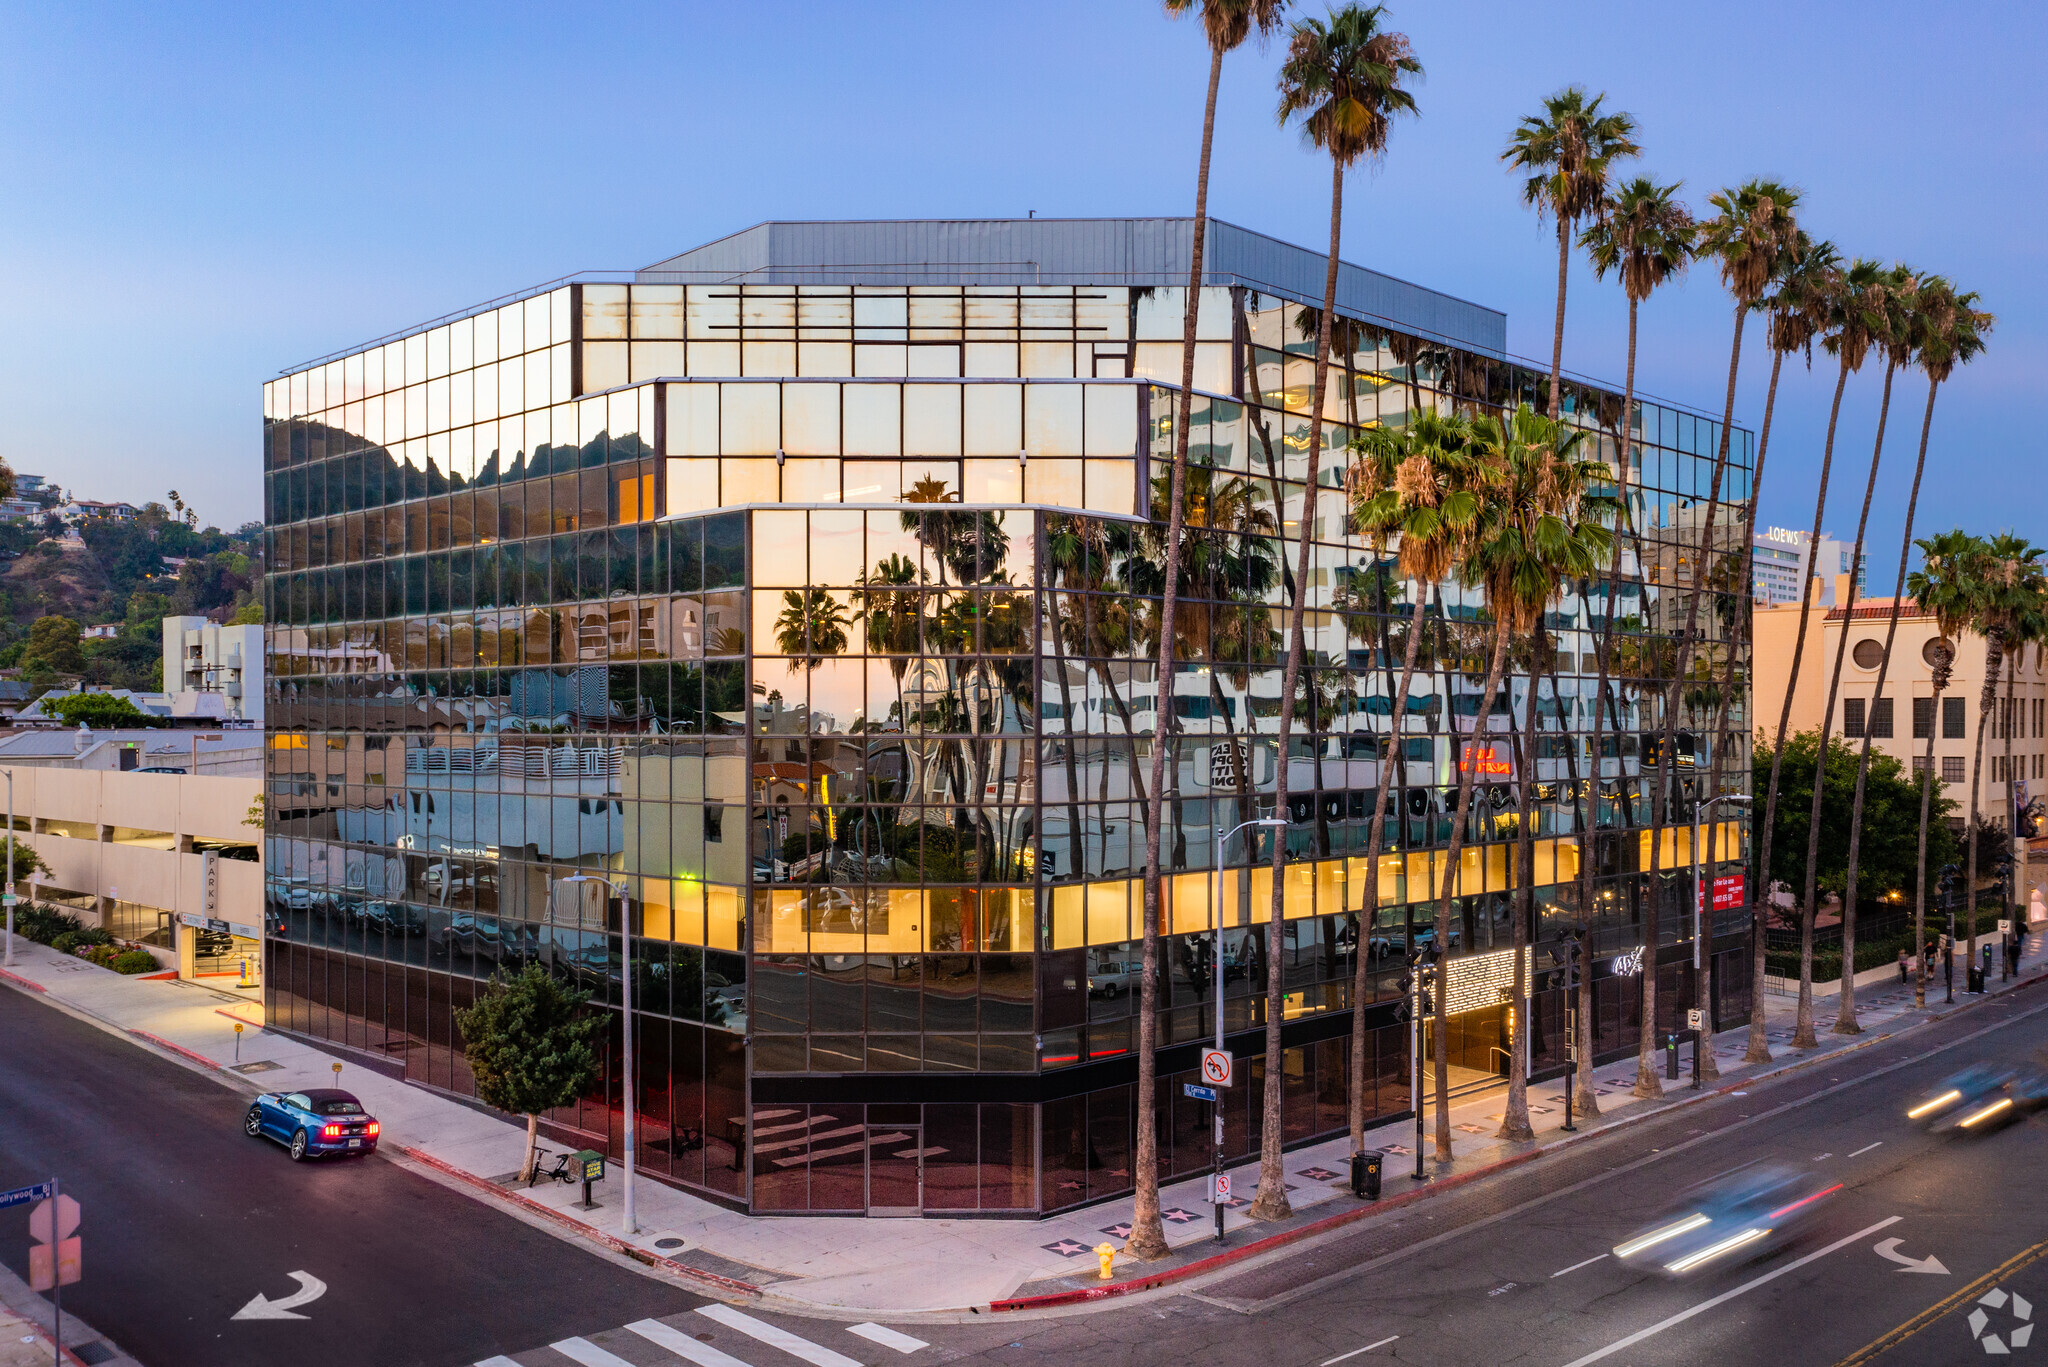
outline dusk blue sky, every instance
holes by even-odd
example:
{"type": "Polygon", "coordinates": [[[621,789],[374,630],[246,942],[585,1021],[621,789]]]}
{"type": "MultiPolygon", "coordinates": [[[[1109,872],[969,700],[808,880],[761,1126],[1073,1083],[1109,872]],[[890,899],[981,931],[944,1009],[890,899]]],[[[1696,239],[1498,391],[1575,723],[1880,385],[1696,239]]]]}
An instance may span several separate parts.
{"type": "MultiPolygon", "coordinates": [[[[0,196],[0,457],[96,498],[161,499],[172,486],[223,527],[258,517],[258,386],[283,367],[577,269],[629,269],[769,218],[1182,215],[1191,211],[1205,59],[1198,29],[1140,1],[799,4],[200,6],[0,5],[5,194],[0,196]]],[[[1694,208],[1723,184],[1769,174],[1803,189],[1802,222],[1850,254],[1901,259],[1979,290],[2000,321],[1988,354],[1942,391],[1919,524],[2048,537],[2040,451],[2044,294],[2042,62],[2048,11],[2027,5],[1784,4],[1511,6],[1434,0],[1391,7],[1428,72],[1382,163],[1348,182],[1345,257],[1507,311],[1511,351],[1548,360],[1555,240],[1520,203],[1497,158],[1517,118],[1558,87],[1581,82],[1640,119],[1644,171],[1684,182],[1694,208]]],[[[1215,216],[1320,249],[1328,227],[1326,165],[1274,123],[1275,47],[1237,53],[1225,66],[1211,202],[1215,216]]],[[[1725,380],[1730,306],[1709,269],[1645,306],[1639,382],[1646,393],[1717,410],[1725,380]]],[[[1787,369],[1761,521],[1799,527],[1810,522],[1831,376],[1822,357],[1811,374],[1787,369]]],[[[1871,529],[1871,591],[1888,593],[1926,384],[1916,374],[1901,382],[1871,529]]],[[[1566,339],[1567,367],[1620,382],[1626,337],[1621,295],[1576,266],[1566,339]]],[[[1851,537],[1875,427],[1880,365],[1849,382],[1827,528],[1851,537]]],[[[1738,422],[1759,423],[1768,357],[1753,326],[1738,398],[1738,422]]]]}

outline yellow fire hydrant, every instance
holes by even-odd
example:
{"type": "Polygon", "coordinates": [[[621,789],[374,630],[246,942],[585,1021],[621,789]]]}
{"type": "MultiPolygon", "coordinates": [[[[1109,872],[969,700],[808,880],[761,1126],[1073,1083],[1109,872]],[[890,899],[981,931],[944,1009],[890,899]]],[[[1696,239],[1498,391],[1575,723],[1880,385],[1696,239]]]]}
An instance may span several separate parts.
{"type": "Polygon", "coordinates": [[[1093,1251],[1099,1259],[1100,1269],[1099,1277],[1103,1280],[1113,1280],[1112,1263],[1117,1250],[1115,1246],[1106,1242],[1095,1247],[1093,1251]]]}

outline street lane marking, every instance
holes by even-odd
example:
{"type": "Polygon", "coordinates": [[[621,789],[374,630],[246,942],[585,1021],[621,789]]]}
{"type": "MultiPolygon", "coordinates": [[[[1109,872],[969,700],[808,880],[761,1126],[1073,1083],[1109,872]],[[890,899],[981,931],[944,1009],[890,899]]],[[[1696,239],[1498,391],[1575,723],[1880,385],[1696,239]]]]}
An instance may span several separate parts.
{"type": "Polygon", "coordinates": [[[1553,1279],[1594,1264],[1609,1257],[1609,1253],[1603,1253],[1550,1274],[1553,1279]]]}
{"type": "Polygon", "coordinates": [[[818,1367],[864,1367],[858,1361],[811,1342],[776,1326],[749,1316],[722,1304],[713,1303],[697,1308],[696,1312],[818,1367]]]}
{"type": "Polygon", "coordinates": [[[665,1323],[654,1319],[644,1319],[624,1326],[629,1330],[652,1342],[701,1367],[749,1367],[749,1365],[687,1335],[665,1323]]]}
{"type": "Polygon", "coordinates": [[[1394,1335],[1369,1345],[1337,1356],[1324,1361],[1318,1367],[1332,1367],[1332,1364],[1338,1363],[1396,1341],[1400,1336],[1394,1335]]]}
{"type": "Polygon", "coordinates": [[[629,1362],[580,1337],[573,1337],[548,1345],[554,1350],[587,1367],[635,1367],[629,1362]]]}
{"type": "Polygon", "coordinates": [[[1883,1140],[1872,1144],[1848,1154],[1847,1157],[1851,1159],[1873,1150],[1877,1147],[1881,1147],[1883,1140]]]}
{"type": "Polygon", "coordinates": [[[2031,1247],[1842,1360],[1834,1367],[1861,1367],[1936,1321],[1967,1300],[1980,1294],[1988,1287],[2048,1255],[2048,1241],[2031,1247]]]}
{"type": "Polygon", "coordinates": [[[929,1346],[926,1342],[872,1322],[848,1325],[849,1332],[905,1354],[912,1353],[929,1346]]]}
{"type": "Polygon", "coordinates": [[[513,1359],[503,1355],[497,1355],[479,1362],[474,1367],[520,1367],[513,1359]]]}
{"type": "Polygon", "coordinates": [[[1584,1367],[1637,1344],[1708,1310],[1742,1295],[1900,1221],[1903,1217],[1892,1216],[1763,1275],[1573,1361],[1566,1367],[1584,1367]]]}

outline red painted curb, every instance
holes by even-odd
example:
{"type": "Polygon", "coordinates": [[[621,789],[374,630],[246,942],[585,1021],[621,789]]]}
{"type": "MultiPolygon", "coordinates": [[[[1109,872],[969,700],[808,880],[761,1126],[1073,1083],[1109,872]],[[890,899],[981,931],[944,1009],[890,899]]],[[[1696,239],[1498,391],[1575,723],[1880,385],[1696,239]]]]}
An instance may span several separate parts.
{"type": "Polygon", "coordinates": [[[38,993],[47,993],[47,989],[44,985],[6,970],[0,970],[0,979],[4,979],[24,989],[38,993]]]}
{"type": "Polygon", "coordinates": [[[595,1240],[615,1252],[708,1284],[728,1293],[759,1297],[763,1289],[750,1283],[726,1277],[647,1251],[498,1185],[414,1147],[399,1144],[398,1149],[408,1157],[497,1198],[548,1218],[581,1236],[595,1240]]]}
{"type": "Polygon", "coordinates": [[[1546,1151],[1534,1149],[1469,1171],[1442,1178],[1398,1196],[1333,1215],[1234,1249],[1154,1274],[1104,1286],[991,1302],[990,1311],[1004,1312],[1083,1303],[1154,1288],[1211,1271],[1255,1255],[1426,1198],[1534,1160],[1546,1151]]]}
{"type": "Polygon", "coordinates": [[[197,1052],[174,1043],[153,1033],[135,1028],[128,1028],[127,1033],[215,1071],[225,1071],[223,1065],[197,1052]]]}

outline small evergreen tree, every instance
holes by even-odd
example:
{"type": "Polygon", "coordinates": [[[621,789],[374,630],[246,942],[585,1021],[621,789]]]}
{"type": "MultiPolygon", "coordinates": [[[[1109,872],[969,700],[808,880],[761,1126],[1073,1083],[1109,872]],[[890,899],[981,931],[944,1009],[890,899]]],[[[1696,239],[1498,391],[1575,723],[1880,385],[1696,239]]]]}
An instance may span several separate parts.
{"type": "Polygon", "coordinates": [[[455,1022],[465,1041],[465,1054],[476,1080],[479,1098],[492,1107],[526,1116],[527,1142],[518,1180],[529,1181],[535,1164],[539,1113],[573,1103],[594,1081],[599,1069],[593,1041],[603,1025],[603,1017],[581,1013],[590,994],[563,986],[538,965],[530,964],[515,977],[499,972],[471,1006],[455,1013],[455,1022]]]}

